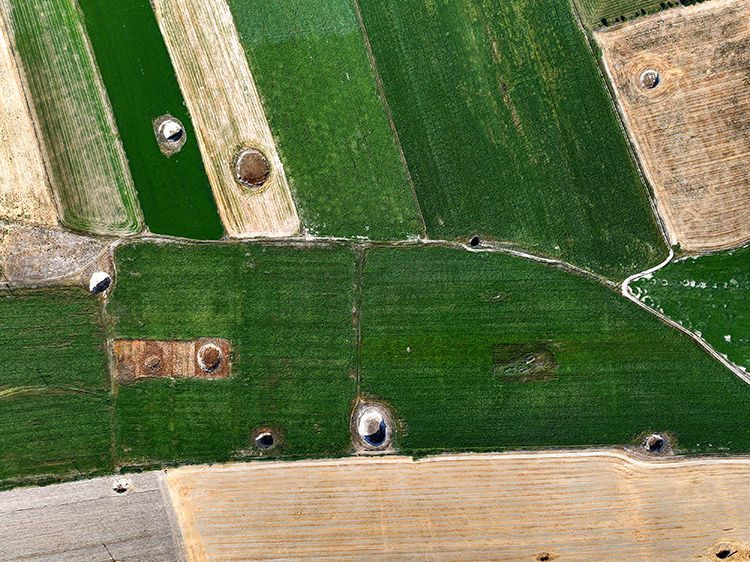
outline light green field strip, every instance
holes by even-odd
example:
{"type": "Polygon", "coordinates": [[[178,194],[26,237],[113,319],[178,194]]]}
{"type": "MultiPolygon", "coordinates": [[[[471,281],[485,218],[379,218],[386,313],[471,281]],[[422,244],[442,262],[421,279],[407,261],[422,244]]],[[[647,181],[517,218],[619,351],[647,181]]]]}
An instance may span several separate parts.
{"type": "Polygon", "coordinates": [[[474,234],[568,262],[616,280],[661,262],[667,251],[652,210],[647,189],[639,175],[599,69],[567,0],[359,0],[365,25],[431,239],[465,239],[474,234]]]}
{"type": "Polygon", "coordinates": [[[36,483],[64,478],[72,478],[112,471],[111,440],[111,399],[104,331],[99,321],[98,301],[82,289],[0,293],[0,488],[23,482],[36,483]]]}
{"type": "Polygon", "coordinates": [[[136,195],[105,92],[94,61],[75,0],[3,0],[2,5],[13,32],[14,41],[31,99],[44,156],[61,213],[62,222],[70,228],[98,234],[125,235],[140,231],[141,218],[136,195]]]}
{"type": "Polygon", "coordinates": [[[640,16],[659,11],[664,8],[695,3],[689,1],[667,0],[573,0],[577,5],[582,18],[588,27],[594,29],[622,21],[633,19],[640,16]]]}
{"type": "Polygon", "coordinates": [[[285,171],[296,200],[303,227],[311,235],[382,240],[405,239],[423,234],[423,227],[376,82],[351,0],[228,0],[243,45],[274,136],[285,171]]]}
{"type": "Polygon", "coordinates": [[[677,322],[703,339],[727,359],[745,370],[750,369],[750,247],[735,251],[705,256],[680,259],[630,284],[630,291],[644,303],[677,322]]]}

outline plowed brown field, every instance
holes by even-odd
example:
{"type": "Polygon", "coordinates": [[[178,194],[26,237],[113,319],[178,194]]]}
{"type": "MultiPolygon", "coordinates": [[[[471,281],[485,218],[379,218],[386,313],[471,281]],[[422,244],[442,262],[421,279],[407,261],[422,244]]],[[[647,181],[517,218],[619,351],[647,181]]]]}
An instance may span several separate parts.
{"type": "Polygon", "coordinates": [[[602,49],[605,65],[614,85],[618,102],[647,177],[654,189],[658,208],[674,243],[689,251],[707,251],[731,248],[750,241],[750,78],[750,0],[714,0],[693,6],[673,9],[613,29],[597,32],[595,37],[602,49]],[[640,77],[647,68],[659,72],[659,84],[651,89],[641,86],[640,77]]]}

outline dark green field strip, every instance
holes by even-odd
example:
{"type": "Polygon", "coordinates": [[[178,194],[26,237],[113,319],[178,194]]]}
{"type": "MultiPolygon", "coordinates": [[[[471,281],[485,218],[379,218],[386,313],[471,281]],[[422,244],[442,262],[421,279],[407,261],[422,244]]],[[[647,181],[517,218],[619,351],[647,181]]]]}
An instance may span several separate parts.
{"type": "Polygon", "coordinates": [[[361,375],[362,393],[388,402],[405,427],[397,435],[397,446],[405,453],[424,453],[449,450],[482,450],[627,444],[644,431],[671,432],[683,452],[749,452],[750,436],[744,429],[750,409],[750,387],[702,351],[692,340],[660,323],[656,318],[597,283],[540,264],[500,254],[474,254],[443,248],[368,250],[363,287],[361,375]]]}
{"type": "Polygon", "coordinates": [[[646,304],[670,317],[692,331],[700,334],[711,346],[737,364],[750,369],[750,248],[744,248],[737,251],[679,260],[652,274],[631,284],[631,291],[646,304]]]}
{"type": "Polygon", "coordinates": [[[306,230],[316,235],[378,239],[400,239],[421,234],[422,226],[385,112],[379,97],[351,0],[230,0],[230,5],[275,137],[306,230]]]}
{"type": "Polygon", "coordinates": [[[666,8],[698,3],[702,0],[575,0],[585,24],[590,28],[595,29],[623,21],[630,20],[648,14],[654,13],[666,8]]]}
{"type": "Polygon", "coordinates": [[[108,91],[147,225],[152,232],[198,239],[217,239],[223,237],[223,230],[202,161],[195,134],[165,45],[152,10],[149,0],[122,0],[114,3],[97,0],[78,0],[80,5],[103,79],[108,91]],[[160,152],[153,130],[152,120],[167,113],[179,118],[185,126],[187,142],[179,153],[167,158],[160,152]]]}
{"type": "Polygon", "coordinates": [[[556,0],[424,0],[360,0],[363,16],[430,235],[436,238],[461,238],[476,233],[565,260],[617,279],[656,263],[666,250],[650,208],[646,187],[641,182],[594,59],[567,3],[556,0]]]}
{"type": "Polygon", "coordinates": [[[91,394],[55,394],[4,399],[0,398],[0,488],[8,487],[18,483],[48,481],[86,476],[113,471],[111,455],[111,396],[102,392],[91,394]]]}
{"type": "Polygon", "coordinates": [[[27,386],[38,387],[70,387],[85,390],[109,390],[109,379],[103,329],[99,323],[97,301],[82,290],[57,290],[40,292],[4,293],[0,298],[0,388],[27,386]]]}
{"type": "Polygon", "coordinates": [[[118,463],[126,464],[218,460],[252,455],[251,430],[264,425],[278,429],[284,438],[276,454],[291,456],[323,456],[343,453],[349,449],[348,417],[355,390],[353,372],[354,337],[352,315],[355,260],[351,248],[327,248],[307,249],[254,245],[169,245],[135,244],[119,248],[116,255],[119,277],[107,309],[116,322],[116,337],[152,339],[191,339],[201,337],[225,337],[233,343],[233,378],[226,381],[149,381],[118,387],[116,431],[118,463]]]}

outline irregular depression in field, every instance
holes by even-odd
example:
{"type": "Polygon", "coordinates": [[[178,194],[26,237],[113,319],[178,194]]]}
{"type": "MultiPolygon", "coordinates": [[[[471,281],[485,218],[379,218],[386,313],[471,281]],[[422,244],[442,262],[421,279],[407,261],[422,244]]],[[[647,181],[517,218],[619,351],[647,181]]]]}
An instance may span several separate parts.
{"type": "Polygon", "coordinates": [[[62,221],[67,227],[99,234],[124,235],[140,230],[140,212],[132,182],[111,112],[90,48],[81,18],[74,0],[10,0],[0,5],[5,11],[32,101],[35,121],[51,183],[56,195],[62,221]]]}
{"type": "Polygon", "coordinates": [[[745,383],[699,348],[696,343],[598,283],[538,263],[501,254],[472,253],[442,248],[368,250],[364,274],[362,303],[361,394],[388,402],[397,420],[396,447],[405,452],[424,453],[446,450],[484,450],[635,443],[642,432],[665,432],[673,435],[681,452],[749,451],[750,437],[738,431],[736,414],[750,408],[750,393],[745,383]]]}
{"type": "Polygon", "coordinates": [[[615,278],[656,264],[666,251],[650,207],[647,191],[639,176],[589,46],[566,1],[508,1],[448,0],[405,2],[398,0],[360,0],[366,27],[431,238],[461,238],[478,234],[563,259],[615,278]]]}
{"type": "Polygon", "coordinates": [[[382,101],[379,96],[351,0],[279,0],[272,2],[261,0],[228,0],[270,122],[288,178],[295,194],[304,228],[313,235],[378,239],[400,239],[421,234],[423,229],[382,101]]]}
{"type": "Polygon", "coordinates": [[[117,461],[126,464],[168,461],[207,461],[258,455],[251,438],[253,430],[266,426],[277,433],[279,443],[271,453],[298,456],[321,456],[341,454],[349,449],[349,409],[355,394],[353,373],[354,337],[352,314],[355,257],[350,247],[306,249],[268,245],[201,245],[137,244],[118,248],[116,259],[119,277],[107,310],[116,320],[115,333],[117,338],[173,340],[190,340],[202,337],[224,337],[232,343],[232,377],[224,380],[151,380],[117,387],[117,461]]]}
{"type": "Polygon", "coordinates": [[[217,239],[222,237],[223,230],[203,165],[194,130],[177,82],[172,65],[149,0],[121,0],[117,2],[103,2],[99,0],[78,0],[85,17],[85,22],[102,76],[110,97],[147,225],[151,232],[200,239],[217,239]],[[161,153],[154,130],[154,121],[165,114],[175,117],[183,124],[185,144],[179,152],[168,157],[161,153]]]}

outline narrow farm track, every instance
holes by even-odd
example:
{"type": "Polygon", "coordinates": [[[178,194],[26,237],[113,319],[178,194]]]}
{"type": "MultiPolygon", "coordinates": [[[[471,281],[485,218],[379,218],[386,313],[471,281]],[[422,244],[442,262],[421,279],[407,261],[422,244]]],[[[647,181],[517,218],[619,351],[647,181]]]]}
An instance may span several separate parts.
{"type": "Polygon", "coordinates": [[[295,205],[271,131],[228,6],[225,0],[154,0],[154,9],[188,107],[194,123],[207,174],[212,187],[222,221],[229,235],[237,237],[288,236],[297,233],[300,225],[295,205]],[[271,172],[262,188],[249,189],[239,184],[234,178],[234,161],[241,148],[259,148],[269,160],[271,172]]]}
{"type": "Polygon", "coordinates": [[[168,471],[166,478],[189,559],[340,557],[351,559],[427,558],[434,559],[533,559],[545,553],[567,560],[619,559],[657,560],[711,559],[724,548],[744,559],[750,539],[750,513],[745,507],[750,458],[647,461],[618,450],[594,450],[434,457],[415,461],[404,457],[359,458],[285,463],[280,462],[206,467],[186,467],[168,471]]]}

